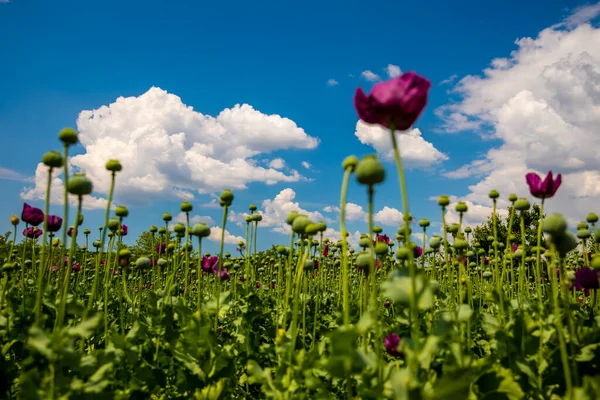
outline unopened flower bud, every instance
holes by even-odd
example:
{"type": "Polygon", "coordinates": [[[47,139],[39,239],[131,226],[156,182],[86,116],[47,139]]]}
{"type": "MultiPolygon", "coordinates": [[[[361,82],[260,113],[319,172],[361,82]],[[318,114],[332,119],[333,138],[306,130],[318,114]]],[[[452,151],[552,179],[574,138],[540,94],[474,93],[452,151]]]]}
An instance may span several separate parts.
{"type": "Polygon", "coordinates": [[[52,151],[45,153],[42,158],[42,163],[51,168],[59,168],[63,166],[63,158],[61,154],[59,152],[55,151],[52,151]]]}
{"type": "Polygon", "coordinates": [[[65,128],[59,132],[59,139],[67,146],[76,144],[78,141],[78,134],[74,129],[70,128],[65,128]]]}
{"type": "Polygon", "coordinates": [[[89,195],[92,191],[93,187],[92,182],[87,178],[85,174],[79,173],[72,175],[68,181],[68,193],[79,196],[89,195]]]}

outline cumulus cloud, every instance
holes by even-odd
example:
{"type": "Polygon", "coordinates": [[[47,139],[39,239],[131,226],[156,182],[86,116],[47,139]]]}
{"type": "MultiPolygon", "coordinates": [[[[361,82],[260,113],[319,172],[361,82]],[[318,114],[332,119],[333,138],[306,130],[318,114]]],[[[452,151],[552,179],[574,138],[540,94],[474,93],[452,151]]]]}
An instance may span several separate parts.
{"type": "Polygon", "coordinates": [[[394,226],[400,226],[403,221],[402,217],[402,213],[397,209],[385,206],[373,216],[373,220],[383,225],[394,226]]]}
{"type": "Polygon", "coordinates": [[[285,161],[281,158],[275,158],[277,159],[273,159],[269,164],[269,167],[275,169],[283,169],[285,166],[285,161]]]}
{"type": "Polygon", "coordinates": [[[392,78],[396,77],[400,75],[401,75],[401,70],[399,66],[391,64],[388,64],[386,68],[386,71],[389,77],[392,78]]]}
{"type": "MultiPolygon", "coordinates": [[[[432,165],[448,159],[448,157],[435,148],[432,144],[424,139],[420,130],[417,128],[404,132],[396,131],[397,138],[401,156],[408,166],[415,167],[428,167],[432,165]]],[[[385,129],[378,125],[372,125],[359,120],[356,125],[355,136],[359,139],[361,143],[371,146],[384,158],[389,160],[393,160],[392,140],[389,130],[385,129]]]]}
{"type": "Polygon", "coordinates": [[[339,84],[339,82],[335,79],[330,79],[327,81],[327,85],[331,87],[331,86],[335,86],[339,84]]]}
{"type": "Polygon", "coordinates": [[[116,192],[122,201],[134,201],[171,198],[194,199],[194,192],[208,193],[228,187],[234,189],[244,189],[250,182],[262,182],[270,185],[279,182],[295,182],[304,178],[296,171],[292,170],[288,174],[271,167],[265,168],[258,165],[254,158],[277,150],[292,149],[314,149],[320,141],[310,136],[292,120],[276,115],[265,115],[247,104],[237,105],[222,111],[215,117],[203,114],[184,104],[179,97],[156,87],[137,97],[119,97],[114,103],[91,110],[82,111],[77,120],[80,141],[85,150],[84,154],[74,156],[70,161],[76,169],[85,171],[99,193],[107,193],[111,176],[105,170],[105,162],[113,157],[122,161],[124,169],[118,175],[116,192]]]}
{"type": "Polygon", "coordinates": [[[301,164],[305,169],[310,169],[311,165],[311,164],[306,161],[302,161],[301,164]]]}
{"type": "MultiPolygon", "coordinates": [[[[190,215],[190,225],[192,226],[195,224],[199,223],[203,223],[210,226],[216,224],[214,220],[209,216],[192,215],[191,217],[190,215]]],[[[184,212],[180,212],[174,219],[175,222],[184,223],[185,225],[186,221],[186,215],[184,212]]]]}
{"type": "Polygon", "coordinates": [[[375,82],[381,80],[381,77],[377,74],[369,70],[366,70],[361,73],[361,76],[368,81],[373,82],[375,82]]]}
{"type": "MultiPolygon", "coordinates": [[[[563,173],[563,184],[555,198],[547,202],[546,212],[558,211],[565,213],[571,221],[583,218],[588,211],[596,211],[600,198],[600,137],[597,130],[600,125],[600,45],[600,30],[588,24],[582,24],[572,29],[559,29],[558,25],[541,31],[535,38],[523,38],[516,41],[517,49],[507,57],[494,59],[481,76],[466,76],[458,82],[454,90],[460,97],[459,102],[438,108],[437,112],[444,120],[444,128],[449,132],[473,130],[499,141],[500,145],[489,150],[483,159],[478,159],[448,174],[452,178],[482,177],[479,182],[469,187],[469,193],[461,198],[476,205],[490,206],[487,195],[491,189],[498,189],[504,198],[511,192],[522,196],[529,195],[524,176],[529,171],[545,174],[549,170],[563,173]]],[[[560,26],[569,26],[574,21],[588,20],[592,14],[598,15],[597,5],[589,9],[578,9],[571,19],[567,18],[560,26]]]]}
{"type": "MultiPolygon", "coordinates": [[[[209,240],[220,243],[221,239],[221,235],[223,231],[221,227],[215,226],[210,228],[211,230],[210,235],[206,238],[209,240]]],[[[231,234],[226,228],[224,238],[224,242],[228,244],[232,244],[237,245],[241,241],[246,241],[240,236],[236,236],[231,234]]]]}

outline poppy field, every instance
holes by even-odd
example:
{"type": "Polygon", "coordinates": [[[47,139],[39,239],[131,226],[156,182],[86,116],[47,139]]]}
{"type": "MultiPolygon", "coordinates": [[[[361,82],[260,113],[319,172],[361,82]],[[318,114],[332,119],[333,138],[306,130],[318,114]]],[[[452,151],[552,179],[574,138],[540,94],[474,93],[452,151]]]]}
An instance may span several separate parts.
{"type": "Polygon", "coordinates": [[[426,107],[430,82],[412,71],[374,85],[370,93],[357,90],[353,102],[360,120],[389,129],[396,170],[387,169],[376,155],[348,156],[340,165],[340,240],[325,237],[326,224],[293,211],[286,217],[290,237],[265,249],[256,248],[262,217],[257,205],[248,205],[244,239],[233,253],[225,251],[224,234],[235,193],[225,187],[219,196],[222,213],[220,250],[212,255],[201,248],[212,229],[205,223],[190,224],[193,205],[185,200],[160,216],[148,216],[153,222],[133,246],[124,244],[128,215],[137,211],[113,203],[115,183],[126,162],[106,160],[106,174],[112,178],[103,226],[87,227],[81,208],[94,186],[84,173],[68,174],[69,149],[78,143],[78,132],[67,127],[58,134],[62,152],[50,151],[41,158],[49,173],[44,209],[25,204],[22,210],[4,210],[0,218],[9,218],[14,231],[0,238],[0,399],[489,399],[600,399],[600,231],[594,209],[572,227],[560,213],[544,214],[544,207],[561,187],[562,175],[529,173],[515,178],[526,180],[530,193],[488,193],[493,211],[485,224],[467,227],[462,218],[470,213],[467,204],[459,201],[453,209],[460,217],[459,223],[446,223],[450,196],[439,194],[439,216],[410,215],[409,193],[395,132],[409,130],[426,107]],[[398,179],[398,196],[387,200],[401,204],[405,223],[388,232],[373,223],[373,202],[379,183],[398,179]],[[350,246],[345,224],[348,182],[355,179],[363,188],[368,207],[368,220],[357,248],[350,246]],[[49,215],[52,172],[64,173],[63,214],[49,215]],[[501,217],[496,206],[499,198],[509,199],[508,217],[501,217]],[[187,223],[174,222],[171,211],[186,214],[187,223]],[[441,220],[441,228],[434,230],[428,218],[441,220]],[[77,207],[67,207],[71,198],[77,207]]]}

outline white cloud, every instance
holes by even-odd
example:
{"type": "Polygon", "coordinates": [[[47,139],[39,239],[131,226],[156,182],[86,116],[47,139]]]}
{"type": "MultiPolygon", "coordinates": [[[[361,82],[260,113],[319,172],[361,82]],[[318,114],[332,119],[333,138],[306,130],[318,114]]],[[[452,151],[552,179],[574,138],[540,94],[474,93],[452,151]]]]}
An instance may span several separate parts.
{"type": "Polygon", "coordinates": [[[346,216],[346,220],[350,222],[353,221],[366,220],[367,216],[367,214],[364,210],[362,206],[359,205],[354,203],[348,202],[346,205],[346,210],[345,208],[346,216]]]}
{"type": "Polygon", "coordinates": [[[378,222],[383,225],[392,226],[399,226],[403,223],[402,214],[399,210],[386,206],[382,209],[373,216],[374,221],[378,222]]]}
{"type": "Polygon", "coordinates": [[[454,82],[458,77],[458,75],[457,74],[453,74],[448,78],[440,82],[440,85],[450,84],[454,82]]]}
{"type": "MultiPolygon", "coordinates": [[[[518,48],[507,57],[493,60],[491,66],[484,70],[483,76],[467,76],[459,81],[455,90],[462,98],[459,102],[438,109],[438,114],[445,118],[445,129],[450,132],[474,129],[499,141],[500,145],[489,150],[484,159],[478,159],[446,175],[455,179],[481,175],[484,179],[469,188],[469,193],[461,198],[474,204],[488,207],[491,203],[487,195],[491,189],[499,190],[504,199],[511,192],[523,197],[529,194],[524,175],[531,171],[545,174],[549,170],[563,174],[563,184],[555,197],[547,202],[546,212],[561,211],[572,221],[583,218],[590,211],[598,211],[597,205],[600,201],[600,137],[597,130],[600,125],[600,45],[600,29],[584,24],[570,30],[558,29],[557,26],[543,30],[536,38],[523,38],[516,41],[518,48]]],[[[597,5],[587,9],[579,9],[560,26],[569,26],[576,21],[587,20],[600,12],[597,5]]],[[[501,204],[507,205],[506,200],[501,200],[501,204]]]]}
{"type": "Polygon", "coordinates": [[[183,104],[180,98],[159,88],[154,87],[138,97],[119,98],[112,104],[93,110],[80,112],[77,122],[80,141],[86,152],[71,158],[73,166],[86,172],[98,192],[107,193],[111,176],[105,169],[106,161],[112,158],[120,159],[124,167],[117,177],[117,196],[123,202],[131,203],[156,199],[190,199],[194,197],[194,192],[207,193],[227,188],[244,189],[249,182],[263,182],[270,185],[279,182],[293,182],[305,179],[296,171],[292,170],[287,174],[272,168],[264,168],[257,165],[253,157],[284,149],[314,149],[320,141],[308,135],[291,120],[277,115],[266,115],[245,104],[223,110],[215,117],[204,115],[183,104]]]}
{"type": "Polygon", "coordinates": [[[20,181],[24,181],[28,179],[25,176],[18,172],[10,169],[8,168],[0,167],[0,179],[9,180],[20,181]]]}
{"type": "MultiPolygon", "coordinates": [[[[427,167],[431,165],[448,159],[448,157],[435,148],[432,144],[423,138],[420,130],[417,128],[404,132],[396,131],[399,149],[402,159],[408,166],[415,167],[427,167]]],[[[355,135],[359,139],[361,143],[372,146],[381,156],[389,160],[393,159],[392,140],[390,131],[378,125],[372,125],[359,120],[356,125],[355,135]]]]}
{"type": "Polygon", "coordinates": [[[301,164],[305,169],[310,169],[311,165],[306,161],[302,161],[301,164]]]}
{"type": "Polygon", "coordinates": [[[340,208],[336,206],[327,206],[323,208],[323,210],[324,212],[333,213],[333,212],[338,213],[340,212],[340,208]]]}
{"type": "Polygon", "coordinates": [[[273,159],[269,164],[269,167],[275,169],[283,169],[285,166],[285,161],[281,158],[275,158],[277,159],[273,159]]]}
{"type": "MultiPolygon", "coordinates": [[[[45,200],[46,192],[46,188],[48,180],[48,167],[42,163],[38,163],[33,181],[34,187],[26,187],[21,191],[20,196],[23,200],[33,201],[40,200],[45,200]]],[[[54,169],[52,174],[50,198],[50,204],[64,205],[64,185],[61,177],[63,169],[54,169]]],[[[107,199],[101,198],[91,195],[83,196],[82,208],[86,210],[95,209],[105,209],[107,205],[107,199]]],[[[69,205],[77,205],[77,197],[69,194],[69,205]]],[[[95,185],[93,190],[96,190],[95,185]]]]}
{"type": "Polygon", "coordinates": [[[401,75],[401,70],[399,66],[391,64],[388,64],[386,68],[386,71],[389,77],[392,78],[396,77],[400,75],[401,75]]]}
{"type": "Polygon", "coordinates": [[[560,23],[551,28],[558,28],[562,27],[573,28],[592,20],[596,18],[600,13],[600,2],[590,5],[586,5],[577,7],[571,14],[560,23]]]}
{"type": "Polygon", "coordinates": [[[340,83],[336,80],[334,79],[330,79],[327,81],[327,85],[331,87],[331,86],[335,86],[339,84],[340,83]]]}
{"type": "MultiPolygon", "coordinates": [[[[192,215],[191,217],[190,215],[190,225],[192,226],[198,223],[203,223],[207,225],[214,225],[215,221],[209,216],[192,215]]],[[[184,212],[180,212],[174,219],[175,222],[184,223],[185,225],[186,221],[186,216],[184,212]]]]}
{"type": "Polygon", "coordinates": [[[361,76],[368,81],[373,82],[375,82],[381,80],[381,77],[373,72],[369,70],[366,70],[361,73],[361,76]]]}
{"type": "MultiPolygon", "coordinates": [[[[240,236],[236,236],[231,234],[226,228],[224,238],[224,243],[237,245],[239,241],[245,241],[245,239],[240,236]]],[[[221,240],[222,229],[218,226],[214,226],[210,228],[211,230],[210,234],[207,239],[216,242],[220,242],[221,240]]]]}

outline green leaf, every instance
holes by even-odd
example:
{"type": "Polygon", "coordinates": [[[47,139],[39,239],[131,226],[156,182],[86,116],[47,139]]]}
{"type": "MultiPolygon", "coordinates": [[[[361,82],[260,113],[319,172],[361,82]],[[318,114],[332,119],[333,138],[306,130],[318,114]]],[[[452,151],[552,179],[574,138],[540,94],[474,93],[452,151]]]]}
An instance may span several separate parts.
{"type": "Polygon", "coordinates": [[[85,320],[81,322],[77,325],[68,329],[68,334],[71,336],[76,336],[82,338],[89,338],[94,332],[101,320],[101,315],[99,314],[85,320]]]}

